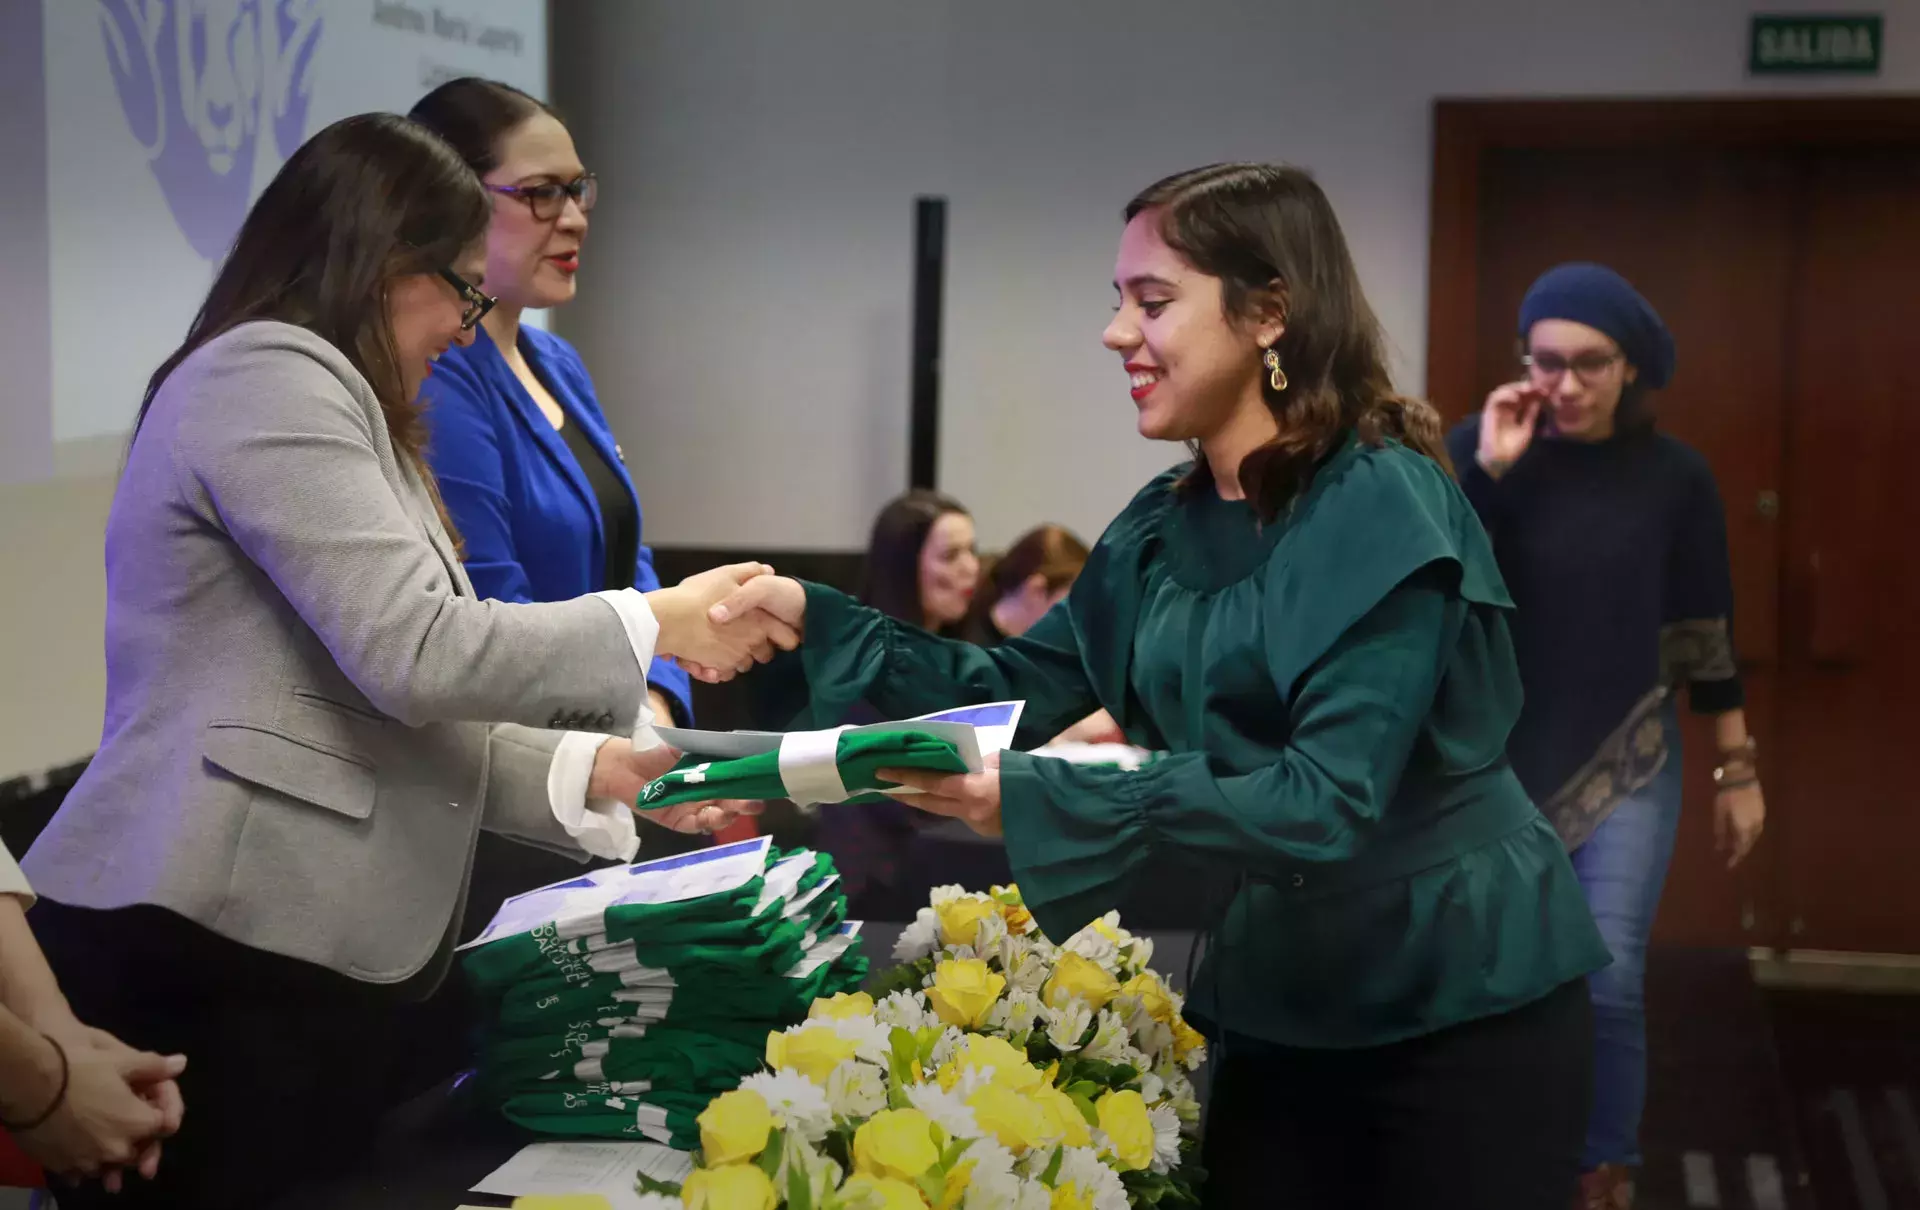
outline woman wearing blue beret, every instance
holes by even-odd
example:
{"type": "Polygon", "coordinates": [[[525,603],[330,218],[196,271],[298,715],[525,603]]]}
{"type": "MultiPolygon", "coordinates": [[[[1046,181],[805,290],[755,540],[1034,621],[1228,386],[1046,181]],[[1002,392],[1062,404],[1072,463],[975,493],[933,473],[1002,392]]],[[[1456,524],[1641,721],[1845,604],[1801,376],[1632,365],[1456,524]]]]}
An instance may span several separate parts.
{"type": "Polygon", "coordinates": [[[1656,311],[1621,275],[1601,265],[1565,264],[1546,272],[1524,297],[1519,322],[1526,376],[1492,392],[1482,412],[1450,433],[1449,448],[1463,487],[1493,538],[1497,562],[1517,607],[1513,631],[1526,703],[1510,741],[1510,756],[1523,784],[1561,834],[1614,961],[1589,979],[1596,1024],[1595,1098],[1587,1138],[1582,1204],[1597,1210],[1629,1207],[1646,1083],[1644,956],[1674,843],[1683,792],[1675,692],[1686,682],[1691,709],[1716,719],[1716,830],[1732,865],[1744,859],[1761,833],[1765,811],[1729,627],[1733,603],[1724,513],[1712,472],[1700,453],[1655,428],[1647,397],[1667,384],[1675,369],[1675,341],[1656,311]]]}

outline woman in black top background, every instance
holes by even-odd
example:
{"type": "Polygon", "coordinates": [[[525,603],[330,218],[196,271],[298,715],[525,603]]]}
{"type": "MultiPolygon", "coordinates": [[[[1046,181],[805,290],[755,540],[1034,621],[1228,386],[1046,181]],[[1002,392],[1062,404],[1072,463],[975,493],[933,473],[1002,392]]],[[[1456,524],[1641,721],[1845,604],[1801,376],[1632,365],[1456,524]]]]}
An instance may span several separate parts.
{"type": "Polygon", "coordinates": [[[1731,865],[1742,860],[1760,835],[1765,811],[1729,628],[1733,605],[1724,514],[1711,468],[1697,451],[1655,429],[1646,394],[1666,385],[1675,368],[1675,342],[1653,307],[1616,273],[1599,265],[1569,263],[1543,274],[1525,297],[1519,324],[1527,376],[1492,392],[1481,414],[1453,430],[1448,445],[1462,484],[1493,539],[1500,568],[1518,608],[1513,628],[1526,704],[1509,746],[1520,779],[1564,838],[1614,961],[1589,979],[1596,1017],[1596,1079],[1583,1182],[1584,1205],[1612,1210],[1629,1206],[1645,1087],[1644,957],[1674,843],[1682,790],[1676,693],[1684,680],[1693,711],[1714,716],[1718,748],[1716,825],[1731,865]]]}

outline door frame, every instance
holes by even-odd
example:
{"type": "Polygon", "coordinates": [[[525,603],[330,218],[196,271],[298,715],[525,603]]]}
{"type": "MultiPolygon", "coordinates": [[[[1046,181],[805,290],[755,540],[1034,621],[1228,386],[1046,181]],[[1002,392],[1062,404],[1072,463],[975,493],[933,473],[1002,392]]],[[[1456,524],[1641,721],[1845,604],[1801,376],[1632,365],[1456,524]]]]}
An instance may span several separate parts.
{"type": "MultiPolygon", "coordinates": [[[[1438,99],[1435,104],[1427,321],[1426,395],[1450,423],[1479,410],[1482,385],[1478,379],[1479,336],[1480,184],[1486,156],[1497,152],[1636,148],[1721,150],[1759,147],[1797,150],[1920,146],[1920,93],[1883,93],[1868,95],[1798,97],[1547,100],[1438,99]]],[[[1793,946],[1783,864],[1771,856],[1755,880],[1772,888],[1774,901],[1758,923],[1753,957],[1793,946]]],[[[1770,834],[1784,843],[1791,809],[1784,797],[1770,802],[1770,834]]],[[[1847,955],[1844,965],[1872,964],[1872,955],[1847,955]]],[[[1756,729],[1771,732],[1773,719],[1755,719],[1756,729]]]]}
{"type": "Polygon", "coordinates": [[[1889,93],[1867,96],[1612,100],[1513,100],[1437,99],[1434,112],[1434,150],[1430,218],[1427,326],[1426,394],[1450,421],[1478,410],[1476,371],[1480,180],[1484,155],[1496,151],[1639,147],[1643,148],[1826,147],[1920,143],[1920,93],[1889,93]]]}

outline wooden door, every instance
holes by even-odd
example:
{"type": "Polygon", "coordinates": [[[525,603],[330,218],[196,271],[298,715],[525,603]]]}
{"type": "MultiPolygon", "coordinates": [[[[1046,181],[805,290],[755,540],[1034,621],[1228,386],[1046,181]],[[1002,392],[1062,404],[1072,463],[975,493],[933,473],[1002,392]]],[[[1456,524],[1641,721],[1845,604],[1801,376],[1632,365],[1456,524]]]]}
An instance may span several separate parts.
{"type": "Polygon", "coordinates": [[[1779,771],[1770,783],[1791,804],[1775,840],[1783,861],[1792,944],[1806,947],[1920,953],[1920,361],[1920,146],[1806,154],[1796,273],[1787,332],[1789,441],[1783,517],[1787,534],[1782,620],[1783,693],[1778,707],[1779,771]]]}
{"type": "MultiPolygon", "coordinates": [[[[1791,154],[1762,150],[1590,148],[1490,151],[1482,160],[1476,311],[1476,398],[1518,375],[1516,318],[1525,290],[1543,270],[1567,260],[1594,260],[1615,267],[1653,301],[1674,332],[1679,354],[1675,380],[1654,399],[1661,426],[1704,453],[1715,471],[1728,519],[1735,596],[1734,637],[1745,666],[1749,723],[1766,750],[1777,740],[1773,709],[1778,697],[1781,536],[1771,505],[1783,480],[1787,353],[1782,339],[1794,265],[1796,161],[1791,154]]],[[[1686,801],[1657,933],[1663,940],[1691,944],[1752,945],[1769,927],[1767,907],[1775,902],[1771,848],[1732,875],[1714,849],[1711,772],[1715,749],[1709,720],[1685,715],[1686,801]]]]}

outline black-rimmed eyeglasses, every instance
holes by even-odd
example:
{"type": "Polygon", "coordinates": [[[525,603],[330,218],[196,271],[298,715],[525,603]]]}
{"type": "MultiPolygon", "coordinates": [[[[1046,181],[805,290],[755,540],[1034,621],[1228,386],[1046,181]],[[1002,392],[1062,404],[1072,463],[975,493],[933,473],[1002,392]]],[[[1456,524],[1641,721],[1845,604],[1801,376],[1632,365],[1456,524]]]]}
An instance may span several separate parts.
{"type": "Polygon", "coordinates": [[[497,301],[494,297],[488,296],[451,269],[442,267],[438,271],[440,277],[453,287],[462,299],[464,306],[461,325],[463,331],[471,331],[493,307],[497,301]]]}
{"type": "Polygon", "coordinates": [[[1557,381],[1570,371],[1584,384],[1591,385],[1599,381],[1615,363],[1623,360],[1623,354],[1616,352],[1588,351],[1569,358],[1556,353],[1529,354],[1521,356],[1521,363],[1536,380],[1543,382],[1557,381]]]}
{"type": "Polygon", "coordinates": [[[597,178],[591,173],[587,173],[569,182],[548,182],[531,185],[485,185],[489,191],[519,199],[527,205],[536,220],[551,221],[558,218],[564,210],[566,200],[570,198],[578,205],[583,213],[591,212],[597,200],[597,178]]]}

